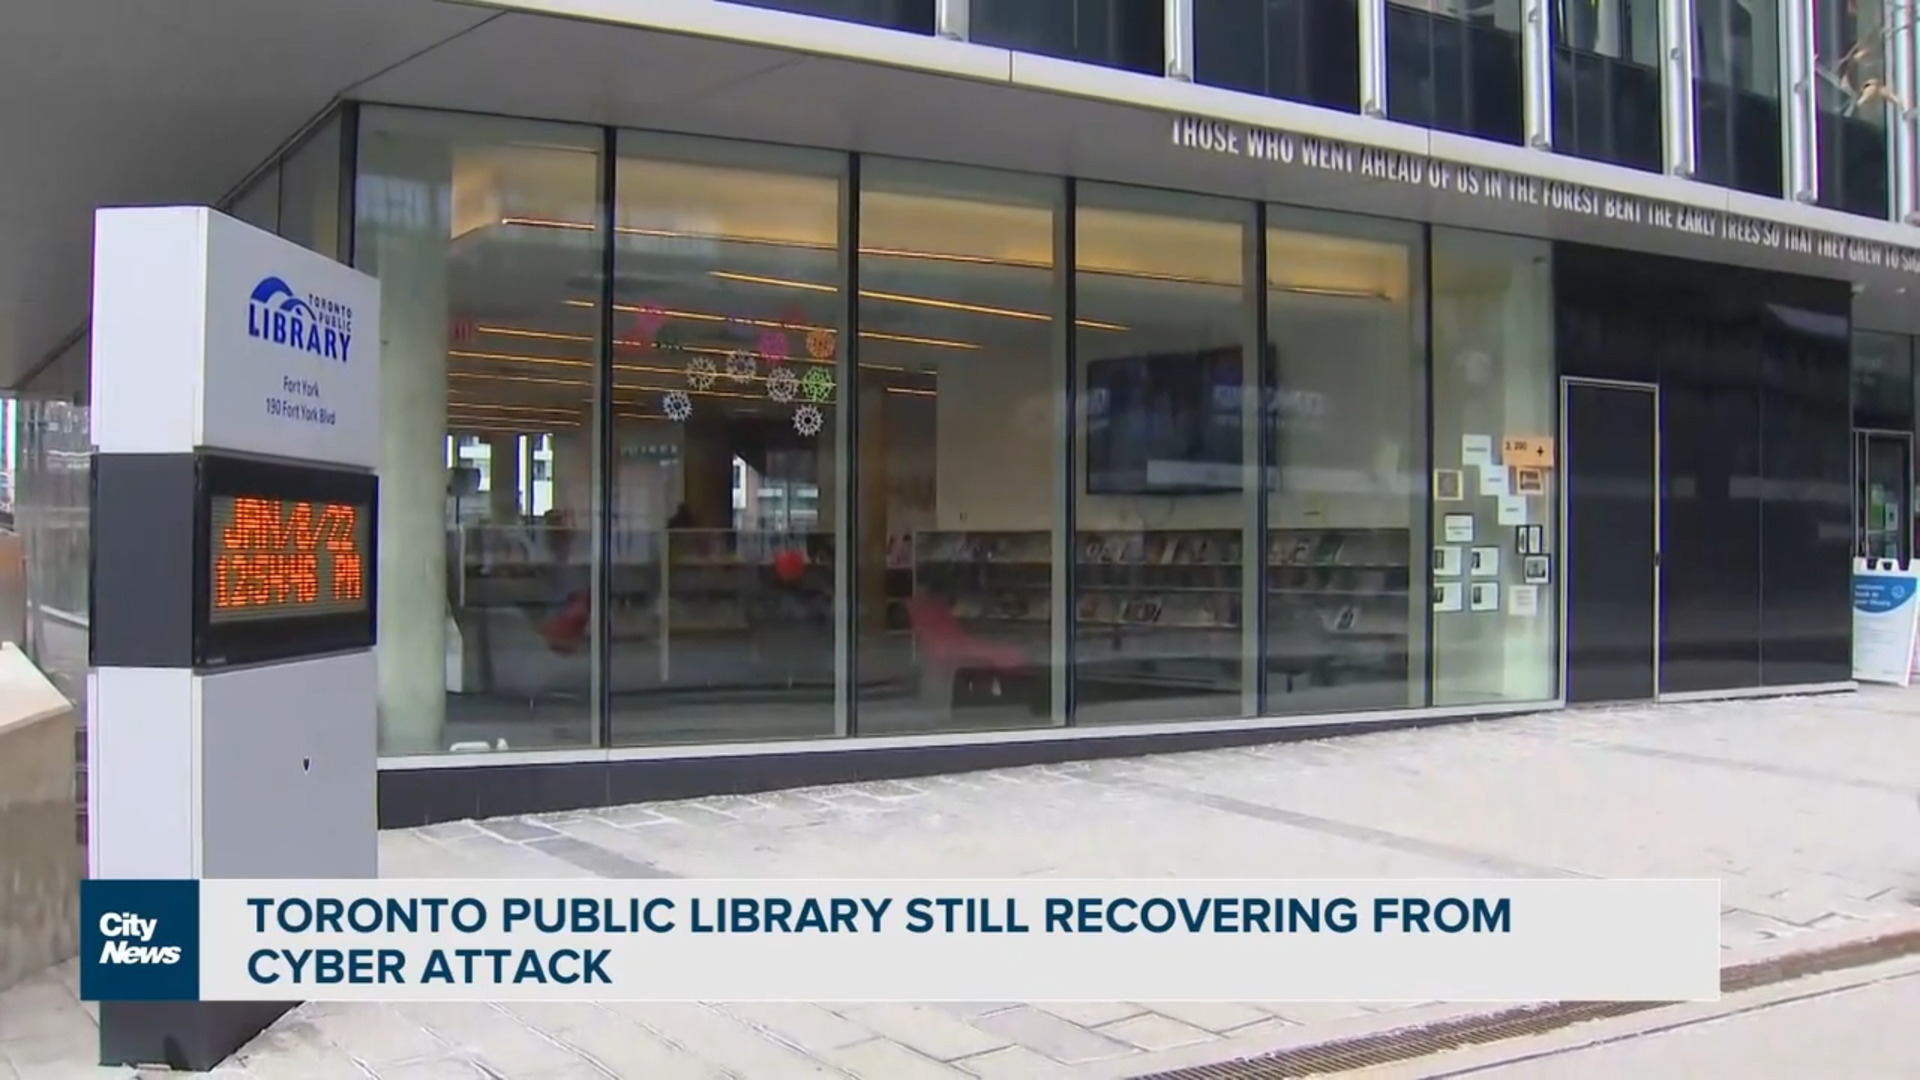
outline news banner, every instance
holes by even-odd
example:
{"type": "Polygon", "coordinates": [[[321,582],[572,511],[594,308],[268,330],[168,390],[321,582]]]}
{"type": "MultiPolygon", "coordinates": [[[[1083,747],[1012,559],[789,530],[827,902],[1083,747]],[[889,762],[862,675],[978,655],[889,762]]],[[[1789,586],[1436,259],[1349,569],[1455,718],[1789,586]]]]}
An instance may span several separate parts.
{"type": "Polygon", "coordinates": [[[264,881],[204,880],[88,880],[82,894],[81,997],[98,1001],[1096,1001],[1117,1000],[1366,1001],[1715,1000],[1720,992],[1718,880],[1357,880],[1353,881],[1009,880],[264,881]]]}

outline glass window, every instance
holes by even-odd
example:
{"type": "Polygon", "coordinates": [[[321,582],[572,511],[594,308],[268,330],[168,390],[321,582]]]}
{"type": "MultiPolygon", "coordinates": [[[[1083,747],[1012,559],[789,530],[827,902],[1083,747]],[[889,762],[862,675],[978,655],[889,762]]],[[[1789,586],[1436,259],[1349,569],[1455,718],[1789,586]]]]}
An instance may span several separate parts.
{"type": "Polygon", "coordinates": [[[279,202],[280,169],[276,166],[256,177],[232,199],[227,208],[227,213],[239,220],[269,232],[277,231],[279,202]]]}
{"type": "Polygon", "coordinates": [[[1194,22],[1195,76],[1196,82],[1356,113],[1359,109],[1359,26],[1356,0],[1195,0],[1194,22]]]}
{"type": "Polygon", "coordinates": [[[842,396],[837,367],[844,304],[839,250],[844,158],[836,154],[686,137],[622,132],[616,186],[614,433],[609,684],[613,740],[619,745],[824,736],[836,733],[836,433],[842,396]]]}
{"type": "Polygon", "coordinates": [[[1083,723],[1240,716],[1253,708],[1242,661],[1251,523],[1243,401],[1252,326],[1243,287],[1250,204],[1091,184],[1079,188],[1076,225],[1075,328],[1079,424],[1075,492],[1075,719],[1083,723]]]}
{"type": "Polygon", "coordinates": [[[1780,13],[1778,0],[1695,0],[1697,178],[1701,180],[1764,195],[1781,196],[1783,187],[1780,96],[1780,13]]]}
{"type": "Polygon", "coordinates": [[[1420,526],[1425,451],[1420,237],[1417,225],[1271,208],[1266,236],[1267,390],[1264,413],[1268,459],[1264,658],[1267,687],[1266,712],[1283,714],[1416,706],[1425,704],[1426,572],[1420,526]]]}
{"type": "Polygon", "coordinates": [[[1557,576],[1553,571],[1558,513],[1555,461],[1557,397],[1553,358],[1551,244],[1543,241],[1436,227],[1432,237],[1433,439],[1435,499],[1432,510],[1434,591],[1433,635],[1434,705],[1463,705],[1551,700],[1557,696],[1557,576]],[[1547,449],[1545,461],[1519,466],[1524,447],[1547,449]],[[1507,440],[1524,440],[1508,461],[1507,440]]]}
{"type": "Polygon", "coordinates": [[[596,738],[598,628],[594,549],[601,514],[593,404],[597,390],[602,252],[600,130],[370,107],[361,113],[355,251],[358,266],[380,279],[382,304],[379,671],[381,749],[386,754],[592,745],[596,738]],[[549,456],[554,479],[532,482],[528,458],[549,456]]]}
{"type": "Polygon", "coordinates": [[[931,35],[934,29],[934,0],[731,0],[742,5],[786,11],[931,35]]]}
{"type": "Polygon", "coordinates": [[[1912,33],[1911,26],[1894,27],[1890,8],[1880,0],[1816,0],[1815,13],[1817,132],[1821,206],[1881,219],[1889,217],[1887,125],[1891,109],[1898,108],[1888,76],[1888,61],[1895,32],[1912,33]]]}
{"type": "Polygon", "coordinates": [[[875,734],[1046,724],[1051,716],[1055,587],[1064,578],[1054,560],[1061,455],[1053,253],[1056,207],[1064,185],[1058,180],[869,158],[861,164],[859,410],[856,446],[859,732],[875,734]]]}
{"type": "Polygon", "coordinates": [[[342,124],[338,112],[318,128],[283,160],[279,193],[278,231],[283,237],[326,256],[338,259],[341,237],[342,124]]]}
{"type": "Polygon", "coordinates": [[[1662,170],[1661,83],[1659,64],[1660,17],[1658,0],[1554,0],[1549,9],[1554,22],[1554,148],[1557,152],[1657,172],[1662,170]]]}
{"type": "Polygon", "coordinates": [[[1388,116],[1399,121],[1518,145],[1523,139],[1523,97],[1521,51],[1521,0],[1389,0],[1386,6],[1388,116]]]}
{"type": "Polygon", "coordinates": [[[970,39],[985,44],[1156,75],[1165,74],[1165,13],[1163,0],[971,0],[970,39]]]}
{"type": "Polygon", "coordinates": [[[1855,330],[1852,343],[1852,395],[1853,423],[1854,427],[1905,432],[1913,427],[1915,382],[1911,348],[1913,339],[1905,335],[1855,330]]]}

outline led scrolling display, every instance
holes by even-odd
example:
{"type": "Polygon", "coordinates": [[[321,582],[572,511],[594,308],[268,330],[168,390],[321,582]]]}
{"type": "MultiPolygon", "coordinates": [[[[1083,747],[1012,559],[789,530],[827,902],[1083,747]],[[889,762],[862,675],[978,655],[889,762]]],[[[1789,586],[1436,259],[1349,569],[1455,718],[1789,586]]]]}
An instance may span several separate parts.
{"type": "Polygon", "coordinates": [[[366,508],[343,503],[244,496],[214,496],[211,501],[209,622],[216,623],[357,613],[367,610],[366,568],[371,552],[366,508]]]}

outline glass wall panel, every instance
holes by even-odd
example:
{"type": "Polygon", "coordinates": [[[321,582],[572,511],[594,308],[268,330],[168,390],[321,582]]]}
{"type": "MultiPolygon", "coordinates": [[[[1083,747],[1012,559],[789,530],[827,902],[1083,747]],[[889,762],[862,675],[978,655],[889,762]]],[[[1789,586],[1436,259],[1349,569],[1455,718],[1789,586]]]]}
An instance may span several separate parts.
{"type": "Polygon", "coordinates": [[[1556,439],[1557,383],[1553,354],[1551,245],[1545,241],[1437,228],[1432,233],[1433,449],[1433,641],[1434,699],[1436,706],[1551,700],[1558,693],[1557,582],[1550,555],[1557,550],[1558,475],[1551,459],[1532,466],[1508,460],[1502,449],[1509,438],[1551,447],[1556,439]],[[1472,522],[1472,541],[1459,541],[1466,521],[1472,522]]]}
{"type": "Polygon", "coordinates": [[[356,262],[381,281],[381,326],[358,329],[382,337],[378,665],[383,753],[582,746],[594,743],[598,640],[594,548],[601,514],[593,403],[597,390],[603,252],[600,129],[369,107],[361,112],[356,199],[356,262]]]}
{"type": "Polygon", "coordinates": [[[1850,559],[1853,545],[1849,390],[1851,293],[1848,283],[1776,277],[1767,290],[1761,327],[1766,353],[1761,365],[1763,383],[1761,676],[1769,687],[1837,682],[1851,678],[1850,559]]]}
{"type": "MultiPolygon", "coordinates": [[[[1759,388],[1755,376],[1761,357],[1759,278],[1741,271],[1662,259],[1635,262],[1644,283],[1620,299],[1622,304],[1642,307],[1661,368],[1661,618],[1660,691],[1675,693],[1759,686],[1760,662],[1762,462],[1772,449],[1761,444],[1759,388]]],[[[1621,253],[1615,272],[1627,273],[1630,256],[1621,253]]]]}
{"type": "Polygon", "coordinates": [[[1046,724],[1050,721],[1053,595],[1063,571],[1054,562],[1060,462],[1053,246],[1061,180],[867,157],[862,161],[860,203],[859,421],[855,446],[858,730],[865,735],[1046,724]]]}
{"type": "Polygon", "coordinates": [[[1356,113],[1359,109],[1359,26],[1356,0],[1195,0],[1194,20],[1195,82],[1356,113]]]}
{"type": "Polygon", "coordinates": [[[278,227],[280,171],[277,165],[255,178],[231,200],[226,210],[232,217],[270,232],[276,232],[278,227]]]}
{"type": "Polygon", "coordinates": [[[1913,339],[1905,335],[1856,330],[1851,343],[1851,368],[1853,427],[1910,433],[1913,426],[1915,399],[1915,378],[1912,349],[1913,339]]]}
{"type": "Polygon", "coordinates": [[[1662,171],[1661,82],[1659,66],[1660,0],[1554,0],[1549,9],[1553,21],[1554,149],[1561,153],[1657,172],[1662,171]]]}
{"type": "Polygon", "coordinates": [[[934,29],[934,0],[730,0],[745,6],[774,9],[931,35],[934,29]]]}
{"type": "Polygon", "coordinates": [[[1781,196],[1783,187],[1781,132],[1781,45],[1779,0],[1695,0],[1695,76],[1697,179],[1764,195],[1781,196]]]}
{"type": "Polygon", "coordinates": [[[283,159],[279,189],[278,232],[285,238],[333,259],[340,256],[341,233],[342,121],[337,112],[283,159]]]}
{"type": "Polygon", "coordinates": [[[1075,324],[1078,412],[1075,484],[1075,719],[1084,723],[1234,716],[1246,712],[1242,609],[1252,553],[1244,551],[1252,514],[1242,411],[1252,321],[1243,286],[1252,205],[1162,192],[1088,184],[1079,187],[1076,225],[1075,324]]]}
{"type": "MultiPolygon", "coordinates": [[[[1815,0],[1817,143],[1821,205],[1851,213],[1882,219],[1889,217],[1888,162],[1888,121],[1897,106],[1888,76],[1895,26],[1891,7],[1882,0],[1815,0]]],[[[1910,25],[1897,28],[1910,34],[1910,25]]]]}
{"type": "Polygon", "coordinates": [[[835,733],[836,432],[843,395],[835,374],[845,305],[839,248],[843,155],[697,138],[624,132],[620,136],[616,196],[614,411],[608,680],[616,745],[820,736],[835,733]]]}
{"type": "Polygon", "coordinates": [[[1386,6],[1388,116],[1398,121],[1518,145],[1523,140],[1523,99],[1521,50],[1522,0],[1389,0],[1386,6]]]}
{"type": "Polygon", "coordinates": [[[1165,9],[1163,0],[972,0],[970,38],[980,43],[1155,75],[1165,74],[1165,9]]]}
{"type": "Polygon", "coordinates": [[[1268,691],[1263,711],[1279,714],[1402,707],[1425,704],[1427,579],[1421,527],[1425,448],[1423,253],[1418,225],[1279,208],[1268,210],[1265,296],[1267,325],[1265,425],[1268,532],[1264,543],[1266,624],[1262,649],[1268,691]]]}

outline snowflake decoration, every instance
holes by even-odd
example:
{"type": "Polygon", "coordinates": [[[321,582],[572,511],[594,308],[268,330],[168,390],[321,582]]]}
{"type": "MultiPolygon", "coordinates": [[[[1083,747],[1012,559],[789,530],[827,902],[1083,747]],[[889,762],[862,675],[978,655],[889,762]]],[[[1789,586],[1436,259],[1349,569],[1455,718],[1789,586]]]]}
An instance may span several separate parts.
{"type": "Polygon", "coordinates": [[[787,359],[789,355],[788,341],[785,334],[774,330],[767,330],[760,333],[757,342],[757,352],[771,363],[779,363],[787,359]]]}
{"type": "Polygon", "coordinates": [[[789,367],[779,366],[770,371],[766,377],[767,392],[770,399],[779,403],[792,402],[800,391],[801,384],[799,379],[789,367]]]}
{"type": "Polygon", "coordinates": [[[833,356],[835,349],[835,334],[831,329],[823,328],[817,328],[809,332],[806,341],[807,350],[810,356],[817,359],[825,359],[833,356]]]}
{"type": "Polygon", "coordinates": [[[737,383],[746,383],[755,378],[759,372],[757,362],[752,354],[743,350],[737,350],[727,355],[725,368],[726,374],[731,381],[737,383]]]}
{"type": "Polygon", "coordinates": [[[674,422],[683,423],[690,418],[693,408],[689,395],[683,391],[673,391],[664,395],[662,402],[663,409],[667,417],[674,422]]]}
{"type": "Polygon", "coordinates": [[[793,425],[796,433],[803,437],[813,437],[819,434],[824,424],[824,418],[820,409],[813,405],[801,405],[793,412],[793,425]]]}
{"type": "Polygon", "coordinates": [[[689,386],[696,391],[706,391],[712,388],[718,376],[718,369],[714,360],[706,356],[697,356],[687,362],[686,373],[689,386]]]}
{"type": "Polygon", "coordinates": [[[827,401],[832,395],[835,384],[831,373],[826,367],[813,367],[807,371],[801,380],[801,390],[809,401],[819,403],[827,401]]]}

